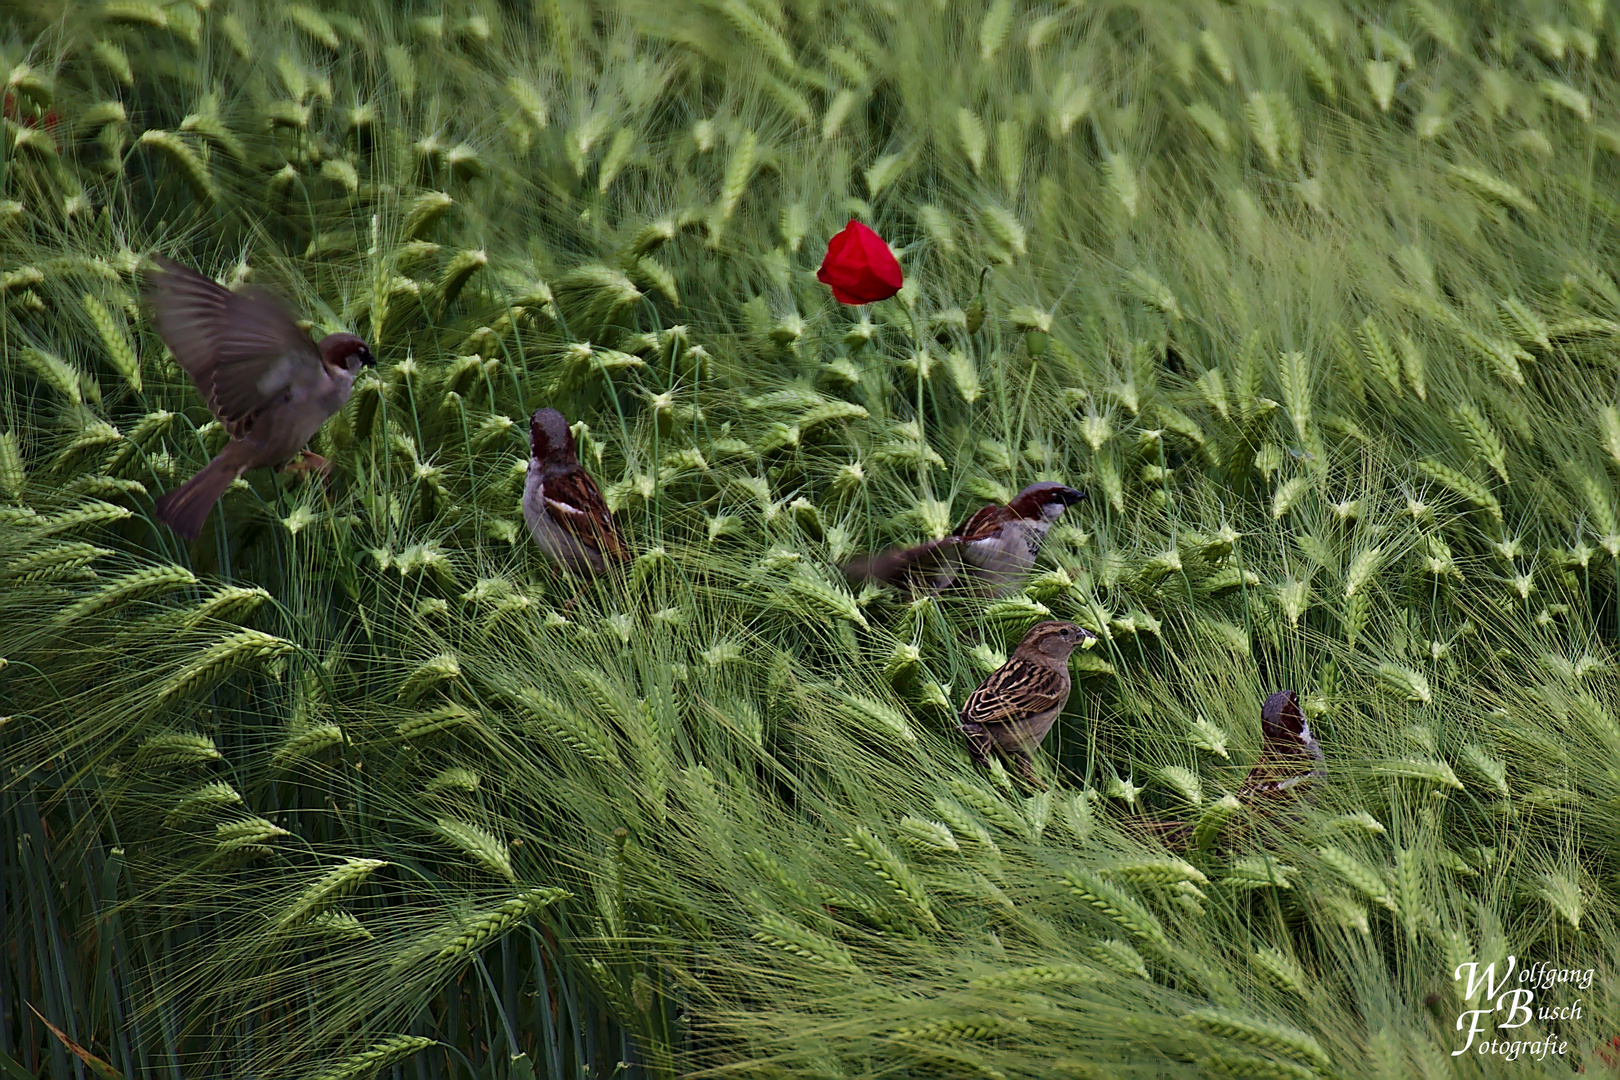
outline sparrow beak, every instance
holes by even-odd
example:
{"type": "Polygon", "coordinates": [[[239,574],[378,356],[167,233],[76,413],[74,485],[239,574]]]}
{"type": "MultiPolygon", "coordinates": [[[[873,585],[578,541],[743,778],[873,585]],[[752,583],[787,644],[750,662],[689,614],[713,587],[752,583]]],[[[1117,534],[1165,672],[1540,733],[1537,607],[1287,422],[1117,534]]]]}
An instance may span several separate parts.
{"type": "Polygon", "coordinates": [[[1089,649],[1095,646],[1098,640],[1098,636],[1094,633],[1082,627],[1080,629],[1081,638],[1078,647],[1081,649],[1089,649]]]}
{"type": "Polygon", "coordinates": [[[1068,487],[1059,493],[1067,505],[1072,505],[1089,499],[1089,493],[1068,487]]]}

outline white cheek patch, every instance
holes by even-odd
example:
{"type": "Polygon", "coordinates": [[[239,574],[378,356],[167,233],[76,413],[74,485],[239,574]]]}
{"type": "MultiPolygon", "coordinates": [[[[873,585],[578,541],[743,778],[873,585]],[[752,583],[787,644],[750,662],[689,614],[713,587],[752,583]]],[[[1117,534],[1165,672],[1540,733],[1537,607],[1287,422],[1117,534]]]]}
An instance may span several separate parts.
{"type": "Polygon", "coordinates": [[[1301,740],[1314,759],[1318,761],[1325,761],[1325,756],[1319,743],[1307,723],[1302,723],[1301,740]]]}
{"type": "Polygon", "coordinates": [[[1061,502],[1051,502],[1042,507],[1042,514],[1043,518],[1049,521],[1055,520],[1063,513],[1066,508],[1065,504],[1061,502]]]}

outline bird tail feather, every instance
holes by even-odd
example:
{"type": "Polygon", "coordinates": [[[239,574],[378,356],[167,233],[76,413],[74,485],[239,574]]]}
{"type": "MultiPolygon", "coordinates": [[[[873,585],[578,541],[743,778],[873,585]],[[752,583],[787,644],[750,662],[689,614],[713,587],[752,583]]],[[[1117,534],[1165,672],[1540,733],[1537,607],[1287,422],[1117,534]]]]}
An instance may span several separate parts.
{"type": "Polygon", "coordinates": [[[960,724],[959,729],[966,739],[970,755],[976,765],[987,766],[994,749],[993,741],[982,725],[976,722],[969,721],[960,724]]]}
{"type": "Polygon", "coordinates": [[[226,453],[221,452],[203,469],[183,485],[166,493],[158,499],[155,505],[156,516],[187,541],[195,540],[201,532],[208,514],[239,474],[239,469],[226,453]]]}
{"type": "Polygon", "coordinates": [[[958,538],[951,536],[909,548],[895,549],[876,554],[856,557],[844,565],[843,570],[847,580],[854,586],[871,580],[897,585],[906,576],[917,573],[926,574],[944,570],[958,544],[958,538]]]}
{"type": "Polygon", "coordinates": [[[1156,839],[1167,847],[1175,849],[1185,849],[1191,846],[1195,838],[1196,825],[1194,822],[1174,820],[1156,820],[1143,817],[1128,818],[1122,824],[1125,832],[1134,834],[1143,840],[1156,839]]]}

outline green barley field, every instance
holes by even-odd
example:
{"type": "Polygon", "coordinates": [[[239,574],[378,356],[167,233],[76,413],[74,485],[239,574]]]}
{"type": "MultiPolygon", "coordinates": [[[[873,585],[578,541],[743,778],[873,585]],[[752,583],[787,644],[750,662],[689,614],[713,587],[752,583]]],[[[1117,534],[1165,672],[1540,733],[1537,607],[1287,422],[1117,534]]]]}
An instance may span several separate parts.
{"type": "Polygon", "coordinates": [[[1620,291],[1620,9],[1604,0],[1172,1],[1167,0],[4,0],[0,258],[0,1077],[167,1078],[1443,1078],[1620,1074],[1620,291]],[[358,332],[379,358],[315,441],[332,478],[249,472],[189,546],[153,518],[153,499],[197,471],[226,438],[153,330],[140,282],[152,251],[291,299],[316,333],[358,332]],[[939,599],[846,582],[838,565],[863,552],[943,535],[970,511],[1044,478],[1086,489],[1011,597],[939,599]],[[955,711],[1035,621],[1056,616],[1098,633],[1038,767],[1050,791],[971,765],[955,711]],[[562,409],[636,556],[580,591],[543,561],[519,510],[532,409],[562,409]],[[1295,688],[1327,757],[1327,782],[1295,819],[1256,816],[1229,798],[1260,751],[1260,701],[1295,688]],[[829,238],[856,218],[896,251],[907,285],[895,299],[846,308],[815,277],[829,238]],[[1128,826],[1141,815],[1196,822],[1195,843],[1172,850],[1128,826]],[[1454,976],[1496,963],[1496,991],[1454,976]]]}

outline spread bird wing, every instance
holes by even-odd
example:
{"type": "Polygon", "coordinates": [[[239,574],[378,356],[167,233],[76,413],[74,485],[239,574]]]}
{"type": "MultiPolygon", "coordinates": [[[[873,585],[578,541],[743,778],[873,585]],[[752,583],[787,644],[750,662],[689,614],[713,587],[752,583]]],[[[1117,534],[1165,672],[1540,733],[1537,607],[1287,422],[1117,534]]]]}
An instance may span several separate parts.
{"type": "Polygon", "coordinates": [[[607,561],[627,562],[633,557],[596,484],[581,468],[548,478],[544,484],[545,510],[558,527],[596,548],[607,561]]]}
{"type": "Polygon", "coordinates": [[[256,289],[235,293],[189,268],[160,256],[153,256],[161,271],[149,278],[149,292],[158,332],[195,384],[200,396],[233,437],[242,437],[250,428],[258,411],[294,386],[317,379],[323,374],[320,355],[311,337],[298,327],[291,312],[272,294],[256,289]]]}
{"type": "Polygon", "coordinates": [[[843,570],[851,584],[873,579],[895,585],[903,578],[915,575],[928,576],[938,572],[948,572],[957,552],[960,540],[952,535],[906,548],[897,548],[874,555],[857,557],[844,565],[843,570]]]}
{"type": "Polygon", "coordinates": [[[977,688],[963,707],[961,721],[991,727],[1015,723],[1063,706],[1069,696],[1070,686],[1067,670],[1030,663],[1015,656],[977,688]]]}
{"type": "Polygon", "coordinates": [[[1293,691],[1283,691],[1268,696],[1262,714],[1263,743],[1260,756],[1239,789],[1238,798],[1242,801],[1263,799],[1291,793],[1309,783],[1325,777],[1325,755],[1300,709],[1297,696],[1293,691]]]}

